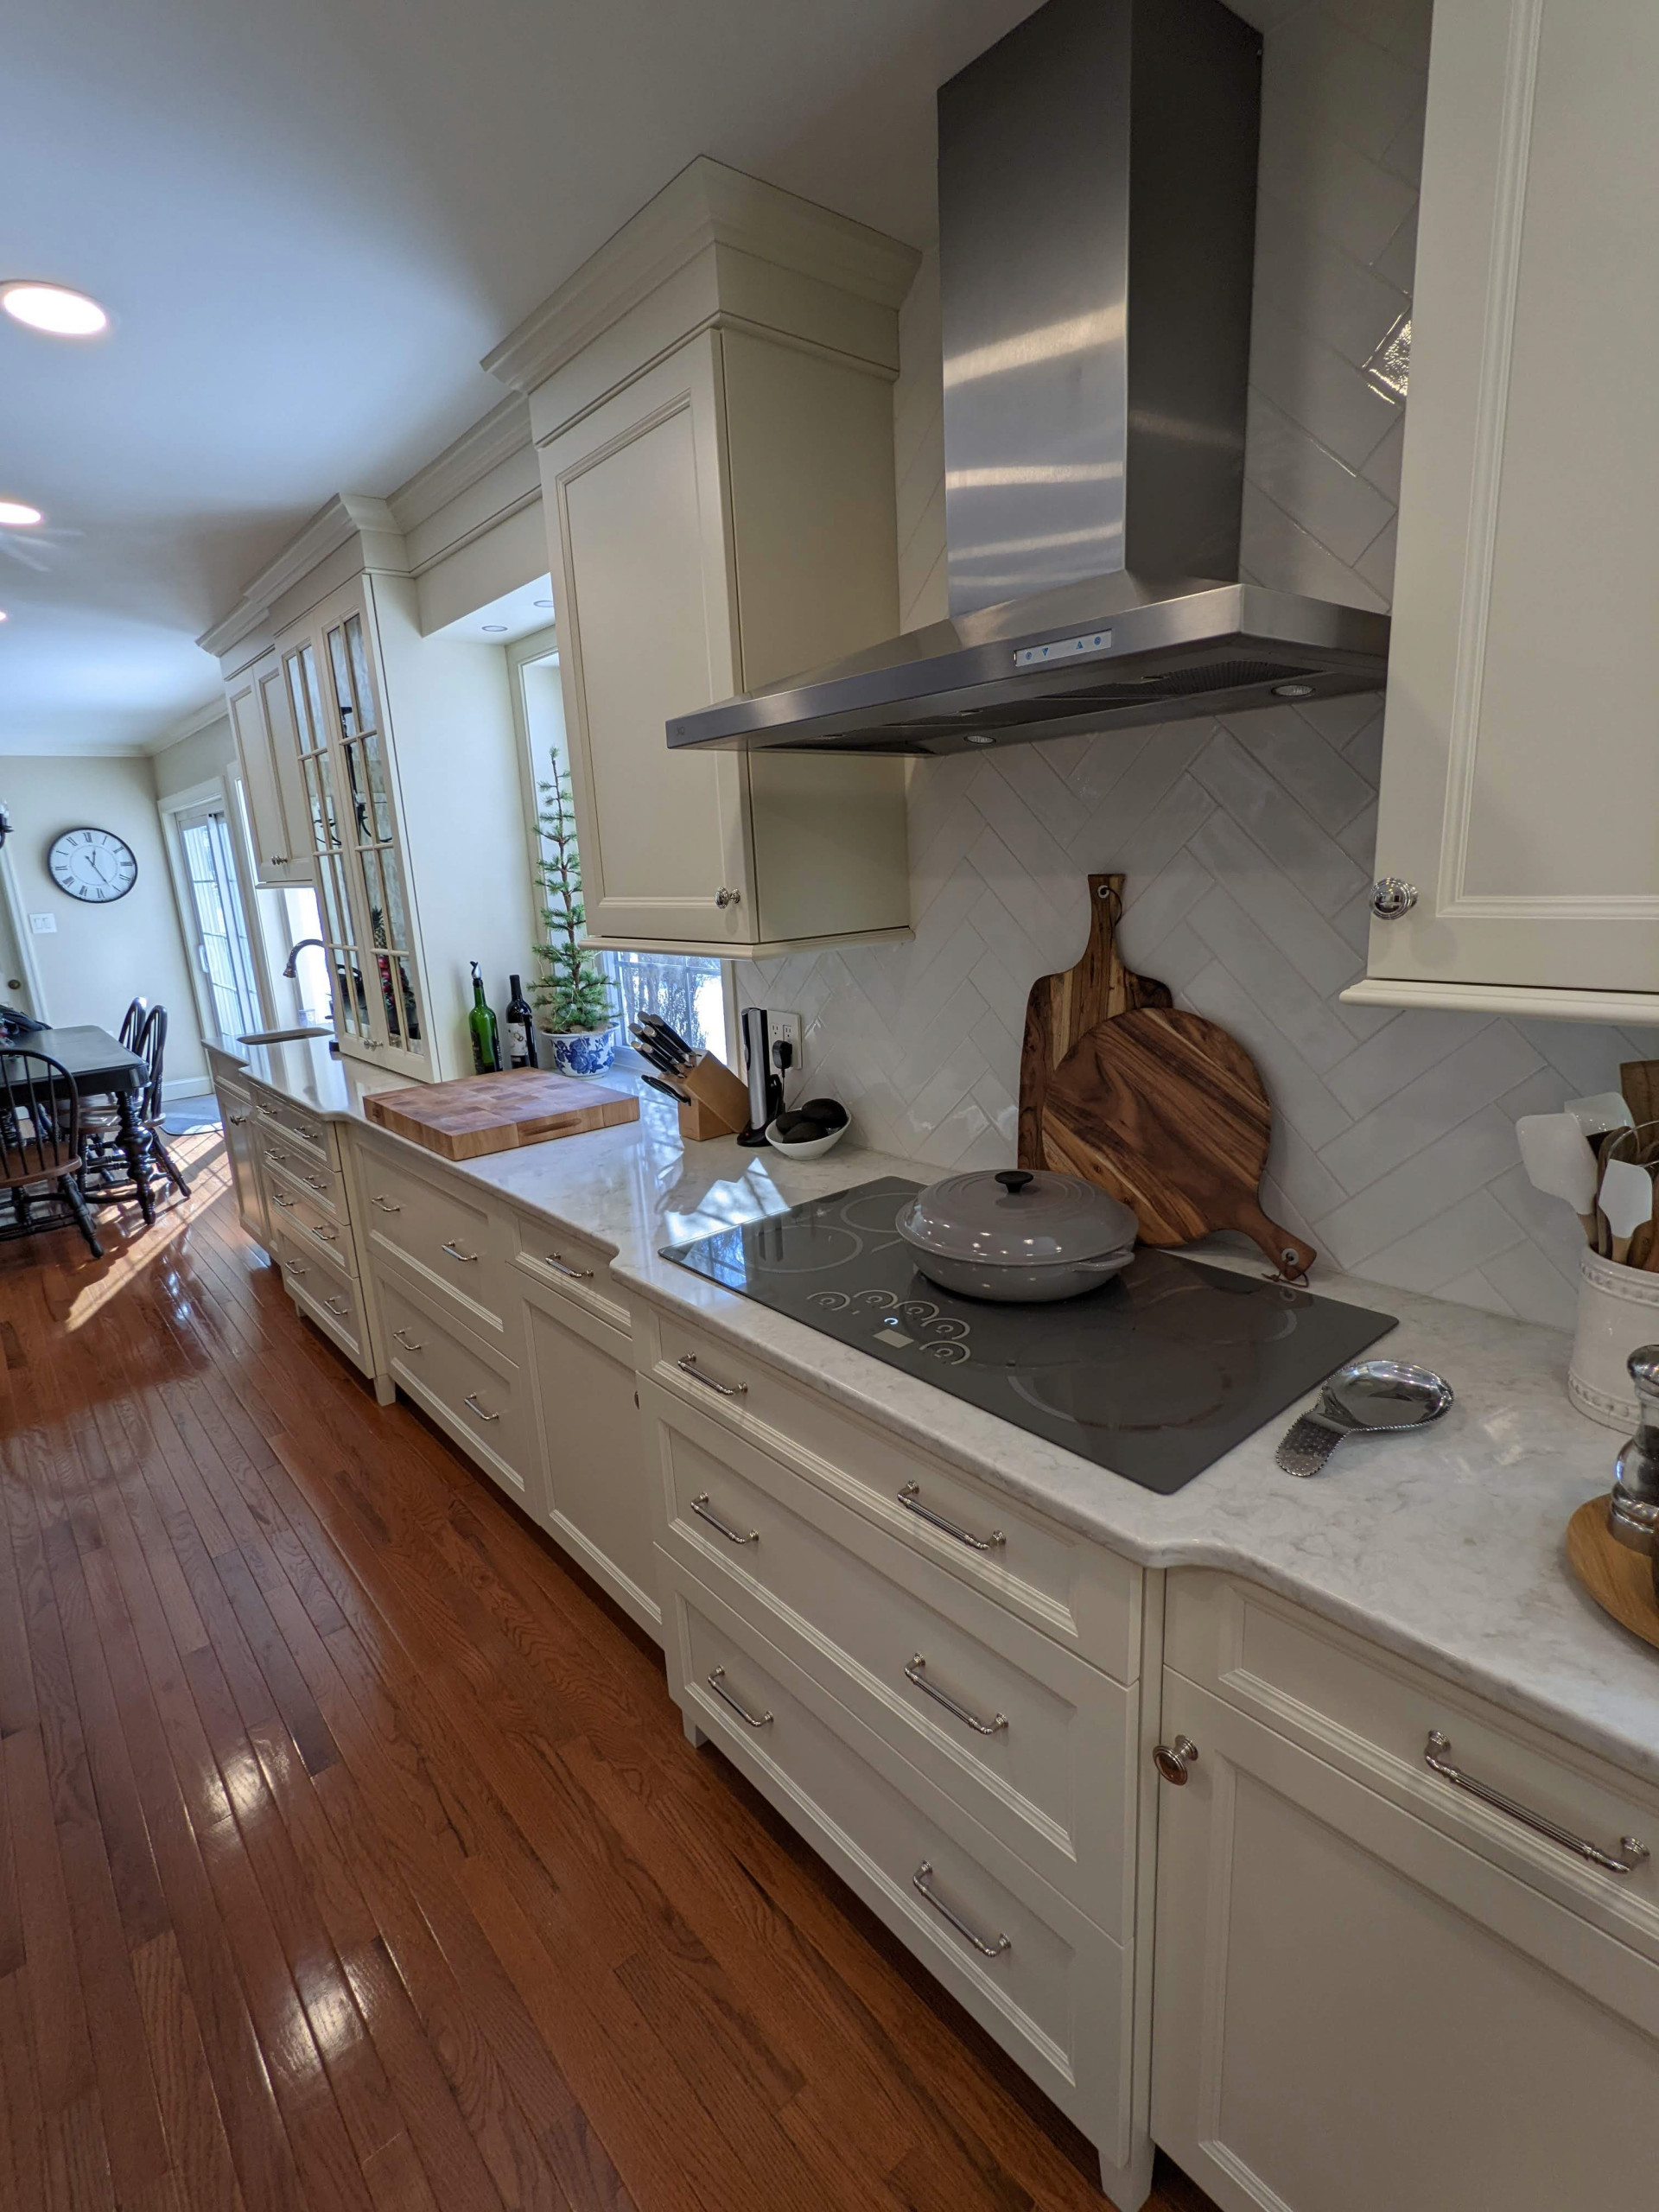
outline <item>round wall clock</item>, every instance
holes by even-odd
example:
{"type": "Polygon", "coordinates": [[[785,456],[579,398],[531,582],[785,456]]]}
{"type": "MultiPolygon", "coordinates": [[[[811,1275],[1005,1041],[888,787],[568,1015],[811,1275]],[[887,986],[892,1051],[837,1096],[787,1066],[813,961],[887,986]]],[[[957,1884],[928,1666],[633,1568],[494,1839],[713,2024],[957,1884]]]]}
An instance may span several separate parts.
{"type": "Polygon", "coordinates": [[[98,828],[77,827],[63,831],[48,849],[48,868],[54,880],[69,895],[86,903],[105,903],[122,899],[133,887],[137,873],[136,858],[130,848],[117,834],[98,828]]]}

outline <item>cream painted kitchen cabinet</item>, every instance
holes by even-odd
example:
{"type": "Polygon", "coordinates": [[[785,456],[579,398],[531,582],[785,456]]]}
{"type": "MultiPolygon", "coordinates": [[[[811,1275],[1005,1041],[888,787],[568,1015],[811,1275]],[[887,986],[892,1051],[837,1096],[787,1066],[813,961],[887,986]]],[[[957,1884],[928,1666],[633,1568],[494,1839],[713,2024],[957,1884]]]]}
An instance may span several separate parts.
{"type": "Polygon", "coordinates": [[[897,627],[890,384],[896,367],[896,310],[915,264],[909,249],[707,161],[694,163],[492,359],[499,372],[530,391],[550,535],[569,755],[592,937],[604,944],[741,955],[906,933],[910,925],[902,762],[670,753],[664,729],[670,716],[870,644],[897,627]]]}
{"type": "Polygon", "coordinates": [[[1659,446],[1652,425],[1652,365],[1659,353],[1659,291],[1648,278],[1659,249],[1659,149],[1651,123],[1659,83],[1659,14],[1639,0],[1435,0],[1376,871],[1414,892],[1373,894],[1402,911],[1372,923],[1368,976],[1351,998],[1627,1020],[1659,1020],[1659,852],[1652,785],[1659,689],[1652,612],[1659,601],[1659,446]]]}
{"type": "Polygon", "coordinates": [[[262,886],[283,888],[313,882],[311,842],[293,717],[277,654],[268,651],[227,686],[226,700],[241,768],[252,842],[256,880],[262,886]]]}
{"type": "Polygon", "coordinates": [[[1185,1783],[1160,1785],[1152,2120],[1154,2139],[1229,2212],[1557,2211],[1569,2204],[1652,2203],[1659,2194],[1659,2150],[1642,2123],[1659,2063],[1659,1920],[1652,1864],[1618,1840],[1627,1827],[1656,1836],[1653,1795],[1440,1683],[1285,1605],[1217,1575],[1171,1576],[1160,1737],[1187,1764],[1185,1783]],[[1632,1868],[1624,1875],[1586,1863],[1516,1815],[1533,1812],[1632,1868]],[[1492,1808],[1429,1769],[1429,1750],[1446,1765],[1508,1796],[1510,1809],[1492,1808]]]}

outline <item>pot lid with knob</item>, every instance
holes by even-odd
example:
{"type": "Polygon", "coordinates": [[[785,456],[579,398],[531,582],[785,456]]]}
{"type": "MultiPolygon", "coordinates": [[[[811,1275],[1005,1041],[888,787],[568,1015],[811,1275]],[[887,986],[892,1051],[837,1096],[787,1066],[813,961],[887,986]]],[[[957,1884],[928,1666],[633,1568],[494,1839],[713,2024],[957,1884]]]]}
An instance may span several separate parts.
{"type": "Polygon", "coordinates": [[[948,1177],[923,1189],[898,1217],[897,1230],[909,1244],[941,1257],[1022,1268],[1071,1265],[1123,1252],[1135,1243],[1137,1226],[1135,1213],[1099,1187],[1072,1176],[1044,1171],[1012,1169],[965,1173],[948,1177]]]}

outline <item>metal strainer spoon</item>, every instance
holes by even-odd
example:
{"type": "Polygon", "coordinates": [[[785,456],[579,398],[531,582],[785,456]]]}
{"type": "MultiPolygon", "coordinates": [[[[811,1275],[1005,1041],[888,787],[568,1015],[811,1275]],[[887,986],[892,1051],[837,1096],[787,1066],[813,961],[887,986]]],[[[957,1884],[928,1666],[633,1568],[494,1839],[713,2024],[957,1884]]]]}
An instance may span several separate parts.
{"type": "Polygon", "coordinates": [[[1332,1452],[1344,1436],[1358,1432],[1384,1433],[1417,1427],[1441,1417],[1454,1402],[1451,1386],[1430,1370],[1385,1360],[1372,1360],[1350,1364],[1325,1381],[1317,1406],[1298,1418],[1276,1449],[1276,1465],[1293,1476],[1309,1477],[1320,1473],[1332,1452]]]}

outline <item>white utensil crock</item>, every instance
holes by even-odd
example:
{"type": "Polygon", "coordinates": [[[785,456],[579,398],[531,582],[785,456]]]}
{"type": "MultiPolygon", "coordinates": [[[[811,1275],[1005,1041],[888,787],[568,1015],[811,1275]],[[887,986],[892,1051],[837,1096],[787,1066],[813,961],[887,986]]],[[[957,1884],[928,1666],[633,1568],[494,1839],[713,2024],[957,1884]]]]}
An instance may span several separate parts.
{"type": "Polygon", "coordinates": [[[1576,1332],[1567,1376],[1568,1394],[1579,1410],[1604,1426],[1630,1434],[1638,1427],[1639,1408],[1627,1365],[1630,1354],[1639,1346],[1659,1340],[1659,1273],[1630,1268],[1599,1255],[1586,1247],[1580,1253],[1580,1279],[1576,1332]]]}

